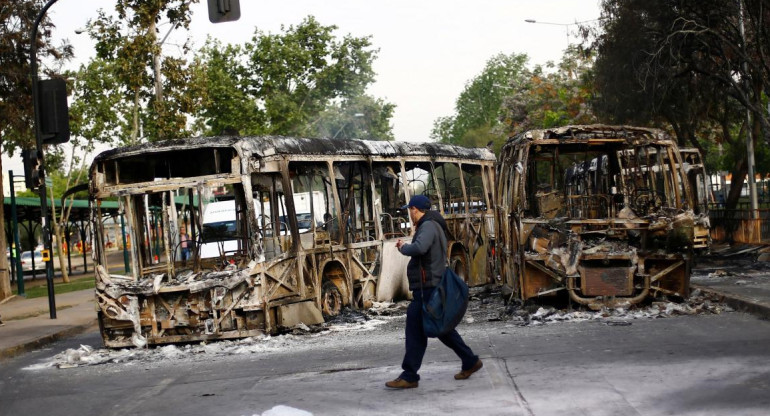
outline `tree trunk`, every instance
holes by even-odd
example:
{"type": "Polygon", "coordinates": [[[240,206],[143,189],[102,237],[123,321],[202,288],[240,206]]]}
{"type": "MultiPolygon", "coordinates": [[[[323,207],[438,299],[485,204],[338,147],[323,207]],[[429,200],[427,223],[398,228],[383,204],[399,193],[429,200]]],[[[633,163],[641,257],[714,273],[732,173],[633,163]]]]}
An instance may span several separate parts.
{"type": "Polygon", "coordinates": [[[134,103],[133,112],[132,127],[130,135],[130,141],[129,145],[134,145],[138,143],[139,127],[139,89],[135,87],[134,103]]]}
{"type": "MultiPolygon", "coordinates": [[[[13,295],[10,282],[9,264],[8,259],[5,253],[7,249],[7,244],[6,239],[4,209],[0,209],[0,235],[3,238],[0,238],[0,301],[13,295]]],[[[0,200],[4,200],[4,190],[0,186],[0,200]]],[[[2,162],[0,159],[0,180],[5,173],[2,170],[2,162]]],[[[9,178],[9,183],[13,186],[12,178],[9,178]]]]}
{"type": "Polygon", "coordinates": [[[725,206],[728,209],[736,209],[747,173],[748,169],[747,161],[744,155],[740,160],[739,159],[731,173],[732,175],[729,194],[727,196],[725,206]]]}
{"type": "MultiPolygon", "coordinates": [[[[62,237],[62,232],[57,219],[54,196],[53,193],[53,187],[49,187],[50,203],[51,214],[53,230],[53,234],[52,236],[55,240],[58,254],[60,269],[62,276],[62,283],[69,283],[70,281],[67,268],[64,265],[64,254],[62,249],[64,240],[62,237]]],[[[52,257],[50,261],[54,261],[52,257]]]]}

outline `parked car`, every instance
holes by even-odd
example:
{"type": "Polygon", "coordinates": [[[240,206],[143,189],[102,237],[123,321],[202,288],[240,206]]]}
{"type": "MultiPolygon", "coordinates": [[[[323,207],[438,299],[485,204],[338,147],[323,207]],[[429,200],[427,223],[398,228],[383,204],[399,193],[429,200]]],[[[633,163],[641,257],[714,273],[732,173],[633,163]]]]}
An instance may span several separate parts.
{"type": "MultiPolygon", "coordinates": [[[[29,251],[22,252],[21,258],[22,270],[25,271],[33,271],[32,264],[33,256],[33,252],[29,251]]],[[[34,260],[35,270],[41,271],[45,270],[45,264],[43,261],[42,252],[39,250],[34,250],[34,260]]]]}

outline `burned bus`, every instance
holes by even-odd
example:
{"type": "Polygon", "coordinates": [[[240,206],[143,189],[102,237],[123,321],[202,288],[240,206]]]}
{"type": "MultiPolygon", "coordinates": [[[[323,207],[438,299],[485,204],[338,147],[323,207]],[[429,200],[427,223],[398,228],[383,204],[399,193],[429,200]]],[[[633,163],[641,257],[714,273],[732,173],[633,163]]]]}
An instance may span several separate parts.
{"type": "Polygon", "coordinates": [[[588,125],[529,131],[510,138],[502,149],[497,169],[497,261],[501,283],[515,296],[523,300],[567,294],[570,301],[596,309],[606,306],[614,307],[639,303],[650,296],[665,295],[688,297],[692,249],[703,241],[695,241],[695,230],[709,229],[707,212],[699,211],[684,160],[675,142],[662,130],[624,126],[588,125]]]}
{"type": "Polygon", "coordinates": [[[90,170],[90,182],[98,319],[105,346],[118,347],[245,337],[274,332],[300,324],[316,324],[339,313],[341,307],[368,308],[374,302],[408,297],[406,258],[395,249],[397,239],[410,240],[413,226],[404,207],[411,195],[424,193],[447,220],[450,233],[448,255],[451,266],[473,286],[491,282],[490,254],[493,237],[494,154],[488,150],[429,143],[264,137],[217,137],[188,139],[110,150],[97,156],[90,170]],[[125,226],[127,259],[109,252],[101,205],[107,200],[117,200],[125,226]]]}

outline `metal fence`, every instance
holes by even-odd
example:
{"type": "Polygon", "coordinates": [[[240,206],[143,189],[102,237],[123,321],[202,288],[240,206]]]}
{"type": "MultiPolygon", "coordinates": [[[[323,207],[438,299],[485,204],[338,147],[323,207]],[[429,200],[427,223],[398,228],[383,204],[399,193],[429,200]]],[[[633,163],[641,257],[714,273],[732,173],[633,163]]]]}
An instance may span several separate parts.
{"type": "Polygon", "coordinates": [[[766,208],[758,209],[756,219],[754,218],[753,213],[748,204],[739,204],[738,208],[734,209],[725,209],[723,204],[710,204],[709,208],[710,232],[712,240],[740,243],[749,243],[753,244],[764,243],[770,243],[770,209],[766,208]]]}

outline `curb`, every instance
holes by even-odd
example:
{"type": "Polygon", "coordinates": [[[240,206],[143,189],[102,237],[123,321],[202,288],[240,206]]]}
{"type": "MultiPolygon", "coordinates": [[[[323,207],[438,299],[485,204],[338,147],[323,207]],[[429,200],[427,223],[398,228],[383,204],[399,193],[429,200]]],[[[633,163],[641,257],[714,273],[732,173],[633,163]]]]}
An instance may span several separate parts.
{"type": "Polygon", "coordinates": [[[12,295],[4,299],[0,300],[0,305],[1,305],[19,296],[15,294],[12,295]]]}
{"type": "Polygon", "coordinates": [[[697,289],[703,292],[716,297],[721,302],[726,304],[735,310],[745,312],[753,315],[761,319],[770,320],[770,303],[765,302],[755,299],[735,294],[728,293],[711,288],[698,285],[691,285],[691,289],[697,289]]]}
{"type": "Polygon", "coordinates": [[[93,321],[86,324],[78,325],[70,327],[49,335],[44,336],[34,340],[2,350],[0,350],[0,362],[43,347],[65,338],[80,334],[98,325],[96,318],[93,321]]]}

